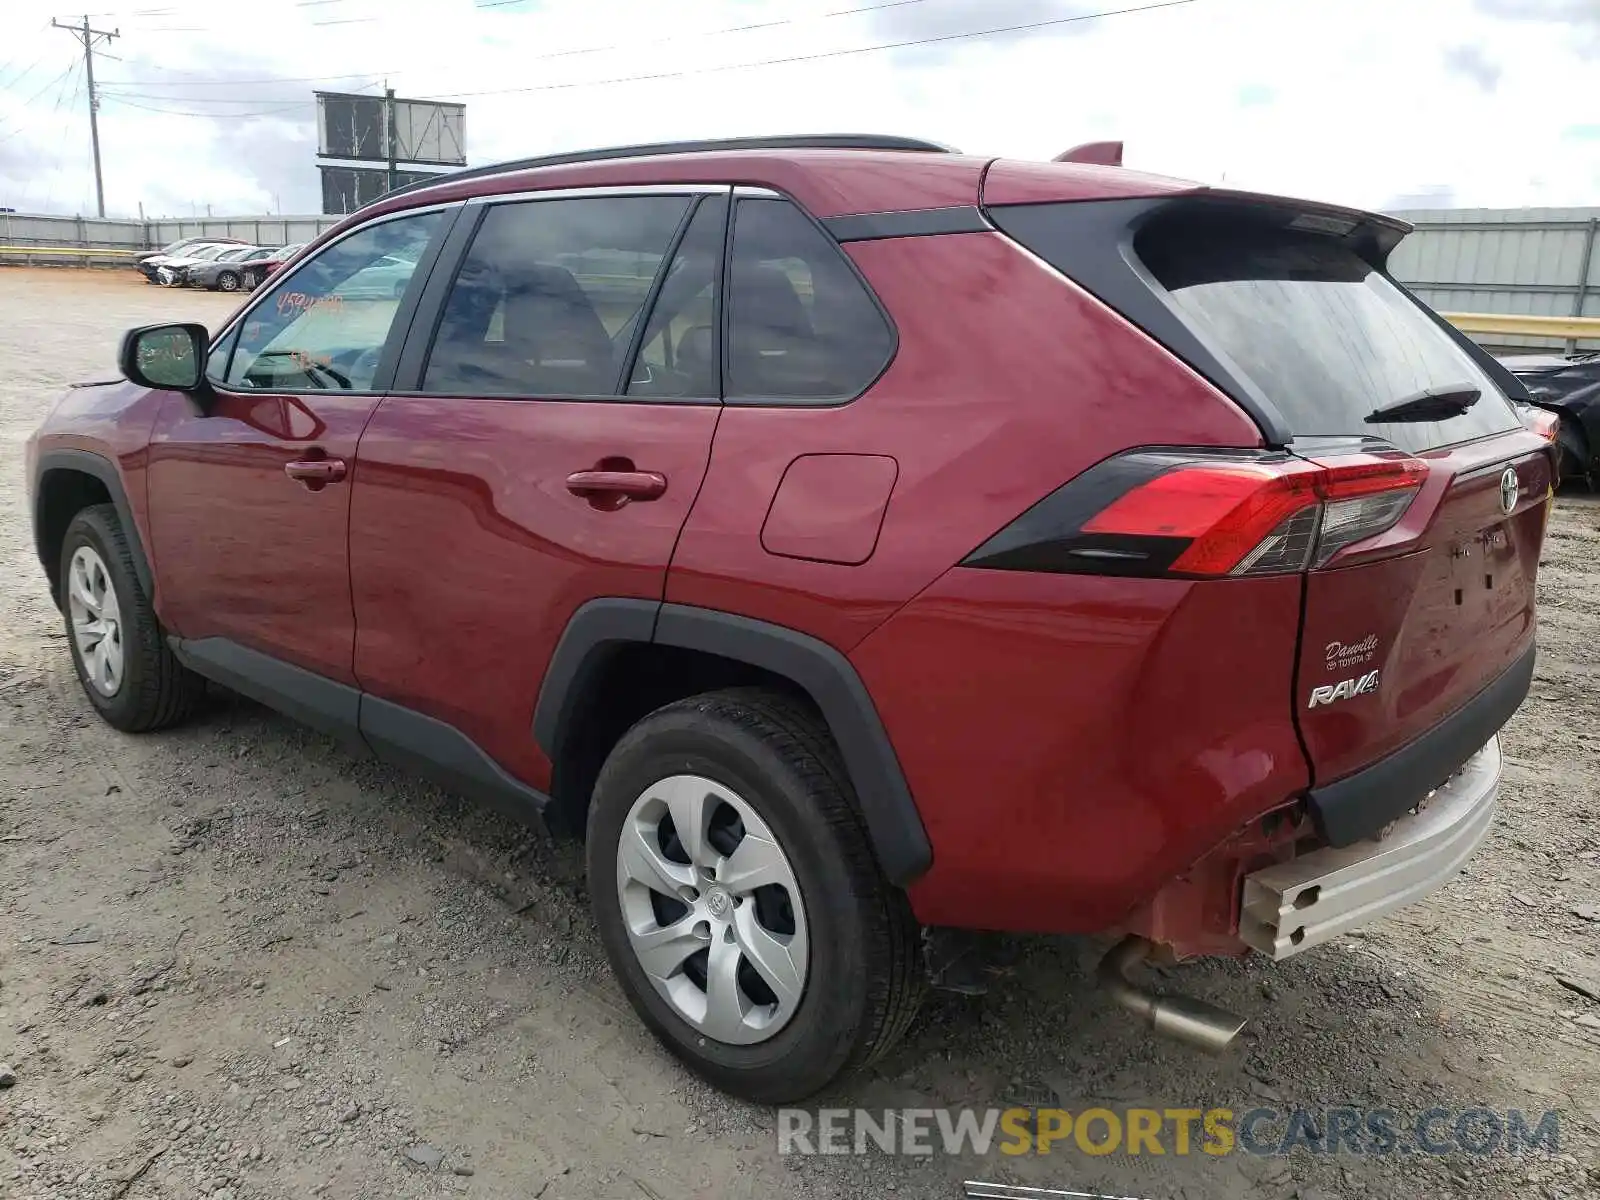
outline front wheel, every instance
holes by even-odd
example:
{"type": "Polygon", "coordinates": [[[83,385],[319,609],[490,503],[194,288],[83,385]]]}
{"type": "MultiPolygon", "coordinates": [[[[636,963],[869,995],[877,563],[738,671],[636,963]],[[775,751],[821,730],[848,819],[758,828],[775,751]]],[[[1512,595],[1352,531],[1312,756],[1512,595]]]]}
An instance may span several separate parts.
{"type": "Polygon", "coordinates": [[[613,749],[596,785],[588,823],[587,852],[591,902],[609,960],[636,1012],[670,1051],[720,1089],[771,1105],[801,1099],[884,1053],[906,1029],[921,995],[917,928],[903,894],[889,885],[876,864],[842,764],[825,726],[810,708],[777,692],[740,690],[701,695],[664,707],[640,721],[613,749]]]}
{"type": "Polygon", "coordinates": [[[237,273],[230,271],[223,271],[217,277],[216,286],[218,290],[225,292],[234,292],[240,290],[241,280],[237,273]]]}
{"type": "Polygon", "coordinates": [[[138,580],[130,547],[113,505],[103,504],[82,509],[70,522],[63,543],[60,580],[62,604],[73,661],[85,695],[107,723],[126,732],[150,731],[173,725],[188,716],[204,694],[204,682],[180,665],[168,648],[153,609],[138,580]]]}

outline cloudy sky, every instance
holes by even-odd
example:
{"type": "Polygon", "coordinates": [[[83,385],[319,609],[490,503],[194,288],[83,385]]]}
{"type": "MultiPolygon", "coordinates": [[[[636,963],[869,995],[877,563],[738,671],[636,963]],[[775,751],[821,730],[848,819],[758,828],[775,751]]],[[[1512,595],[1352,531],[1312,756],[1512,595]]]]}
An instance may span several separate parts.
{"type": "MultiPolygon", "coordinates": [[[[664,139],[800,131],[872,131],[921,135],[971,151],[1044,159],[1083,140],[1123,138],[1129,166],[1207,181],[1375,207],[1600,205],[1600,0],[771,0],[88,0],[92,25],[122,35],[96,48],[108,214],[308,212],[318,209],[314,89],[380,92],[386,79],[402,96],[463,100],[472,163],[558,150],[664,139]]],[[[81,49],[51,18],[82,19],[43,0],[5,0],[5,39],[0,45],[0,208],[92,214],[94,205],[81,49]]]]}

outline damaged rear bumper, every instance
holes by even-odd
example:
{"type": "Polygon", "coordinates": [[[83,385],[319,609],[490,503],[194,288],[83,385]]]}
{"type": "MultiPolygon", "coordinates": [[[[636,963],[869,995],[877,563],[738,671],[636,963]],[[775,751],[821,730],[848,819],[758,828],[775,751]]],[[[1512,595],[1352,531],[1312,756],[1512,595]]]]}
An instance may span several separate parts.
{"type": "Polygon", "coordinates": [[[1420,810],[1397,819],[1381,839],[1322,849],[1254,872],[1245,877],[1238,934],[1242,942],[1279,961],[1369,923],[1436,890],[1455,874],[1486,837],[1495,817],[1502,762],[1497,735],[1427,798],[1420,810]]]}

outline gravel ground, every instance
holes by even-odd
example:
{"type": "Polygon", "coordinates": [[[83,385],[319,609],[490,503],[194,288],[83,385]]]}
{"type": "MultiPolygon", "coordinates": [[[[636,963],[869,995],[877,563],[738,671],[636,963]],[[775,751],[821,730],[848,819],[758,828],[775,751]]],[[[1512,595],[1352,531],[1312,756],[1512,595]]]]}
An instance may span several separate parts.
{"type": "Polygon", "coordinates": [[[1565,1197],[1600,1193],[1600,1003],[1572,986],[1600,993],[1600,700],[1600,504],[1581,496],[1557,504],[1541,579],[1541,659],[1531,698],[1507,730],[1503,812],[1484,850],[1444,891],[1392,921],[1284,964],[1207,962],[1168,973],[1187,990],[1252,1017],[1239,1051],[1217,1061],[1146,1039],[1091,986],[1099,943],[1048,938],[1014,944],[1010,977],[989,997],[932,999],[906,1042],[874,1072],[821,1101],[830,1107],[1067,1106],[1384,1108],[1411,1115],[1435,1106],[1559,1111],[1559,1154],[1095,1156],[1058,1148],[1050,1157],[780,1157],[771,1111],[727,1100],[684,1073],[639,1027],[610,979],[589,920],[577,853],[398,772],[361,760],[252,703],[219,694],[206,715],[181,731],[132,739],[101,725],[81,696],[33,553],[22,480],[22,443],[65,382],[106,376],[121,328],[174,316],[219,322],[233,302],[220,296],[156,290],[122,274],[0,270],[0,828],[0,1058],[17,1077],[0,1095],[0,1195],[16,1199],[367,1197],[585,1198],[958,1196],[967,1177],[1163,1200],[1247,1197],[1565,1197]]]}

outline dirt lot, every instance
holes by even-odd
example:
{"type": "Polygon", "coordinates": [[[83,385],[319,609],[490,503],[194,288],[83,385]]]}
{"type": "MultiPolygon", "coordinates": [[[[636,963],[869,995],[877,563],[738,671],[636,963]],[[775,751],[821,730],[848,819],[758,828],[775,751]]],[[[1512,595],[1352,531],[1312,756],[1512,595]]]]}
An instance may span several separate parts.
{"type": "Polygon", "coordinates": [[[157,290],[125,275],[0,270],[0,925],[0,1057],[19,1077],[0,1097],[0,1195],[10,1198],[373,1197],[589,1198],[958,1196],[967,1177],[1162,1200],[1237,1197],[1581,1196],[1600,1193],[1600,1003],[1558,982],[1558,974],[1600,995],[1600,563],[1600,505],[1581,497],[1558,504],[1541,579],[1541,658],[1532,697],[1508,729],[1503,812],[1484,851],[1442,892],[1397,920],[1274,968],[1261,962],[1203,964],[1172,972],[1192,992],[1252,1016],[1241,1052],[1216,1062],[1145,1038],[1089,982],[1099,944],[1045,939],[1023,945],[1007,986],[983,999],[933,999],[909,1038],[881,1068],[821,1103],[875,1108],[1026,1104],[1231,1108],[1349,1105],[1414,1115],[1435,1105],[1560,1112],[1560,1154],[1090,1157],[1070,1148],[1045,1158],[779,1157],[771,1111],[728,1101],[686,1075],[642,1032],[611,982],[589,921],[576,852],[332,745],[255,705],[220,694],[206,716],[177,733],[130,739],[100,724],[78,692],[62,630],[34,557],[22,481],[22,443],[65,382],[108,376],[116,337],[126,325],[182,315],[217,322],[233,303],[218,296],[157,290]]]}

